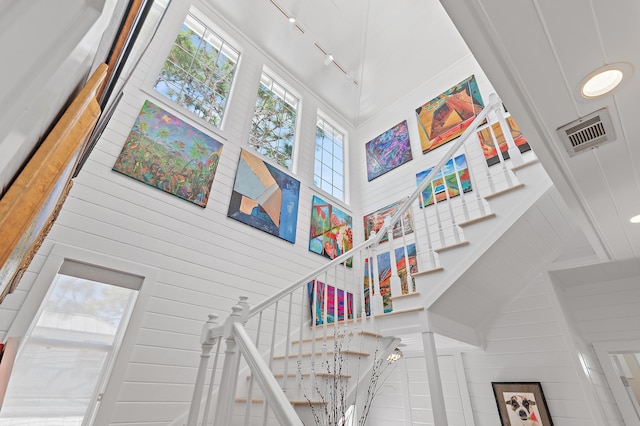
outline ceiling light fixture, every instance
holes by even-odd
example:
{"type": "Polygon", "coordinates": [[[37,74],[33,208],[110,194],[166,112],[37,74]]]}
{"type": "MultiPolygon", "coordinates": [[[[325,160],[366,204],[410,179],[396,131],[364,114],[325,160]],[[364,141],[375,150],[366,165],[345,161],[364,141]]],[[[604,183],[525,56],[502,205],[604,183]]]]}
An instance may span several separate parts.
{"type": "Polygon", "coordinates": [[[624,79],[629,77],[631,73],[631,66],[624,63],[617,63],[602,67],[596,70],[583,79],[580,85],[580,94],[583,98],[590,99],[599,97],[609,93],[621,85],[624,79]]]}
{"type": "Polygon", "coordinates": [[[635,215],[637,216],[633,216],[630,220],[630,222],[636,224],[640,223],[640,215],[635,215]]]}
{"type": "Polygon", "coordinates": [[[388,363],[390,364],[395,362],[402,358],[403,355],[400,349],[396,347],[392,353],[388,355],[387,360],[388,363]]]}
{"type": "Polygon", "coordinates": [[[331,54],[327,54],[326,58],[325,56],[324,64],[325,66],[330,64],[330,63],[334,62],[334,56],[331,54]]]}
{"type": "Polygon", "coordinates": [[[295,24],[296,22],[296,18],[294,16],[290,16],[288,19],[288,20],[291,24],[295,24]]]}

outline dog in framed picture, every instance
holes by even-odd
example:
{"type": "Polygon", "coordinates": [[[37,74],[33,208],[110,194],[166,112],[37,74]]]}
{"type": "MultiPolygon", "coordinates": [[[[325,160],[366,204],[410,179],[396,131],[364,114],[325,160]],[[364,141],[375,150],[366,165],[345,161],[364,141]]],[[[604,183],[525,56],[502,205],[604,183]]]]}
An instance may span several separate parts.
{"type": "Polygon", "coordinates": [[[507,409],[509,420],[509,424],[512,426],[547,426],[542,424],[540,414],[537,407],[534,395],[531,393],[505,393],[507,409]]]}

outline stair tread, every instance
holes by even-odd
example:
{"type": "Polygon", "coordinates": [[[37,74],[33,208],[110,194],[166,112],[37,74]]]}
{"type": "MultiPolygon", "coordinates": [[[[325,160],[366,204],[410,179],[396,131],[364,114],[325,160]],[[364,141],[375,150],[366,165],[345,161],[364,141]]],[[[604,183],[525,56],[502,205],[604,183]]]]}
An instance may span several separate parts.
{"type": "Polygon", "coordinates": [[[419,307],[415,308],[411,308],[402,310],[395,310],[387,313],[379,314],[375,315],[376,318],[381,317],[385,317],[393,315],[397,315],[407,313],[417,312],[419,311],[423,311],[426,309],[423,307],[419,307]]]}
{"type": "MultiPolygon", "coordinates": [[[[294,340],[290,343],[295,344],[299,344],[300,342],[305,343],[311,342],[314,340],[319,341],[327,339],[332,339],[336,337],[343,337],[343,333],[336,334],[329,334],[326,336],[317,336],[314,338],[310,338],[302,339],[302,341],[298,340],[294,340]]],[[[354,333],[358,335],[364,335],[374,337],[382,337],[382,335],[374,332],[362,330],[354,333]]],[[[349,332],[349,334],[355,334],[352,332],[349,332]]]]}
{"type": "MultiPolygon", "coordinates": [[[[290,400],[289,402],[293,405],[310,405],[308,404],[316,405],[322,405],[327,403],[325,401],[317,400],[313,400],[309,401],[305,400],[290,400]]],[[[241,403],[246,403],[249,399],[245,397],[236,397],[234,402],[241,403]]],[[[263,404],[265,399],[252,398],[251,403],[254,404],[263,404]]]]}
{"type": "Polygon", "coordinates": [[[434,252],[439,253],[450,250],[460,247],[464,246],[469,245],[469,241],[461,241],[461,242],[446,246],[436,249],[433,250],[434,252]]]}
{"type": "Polygon", "coordinates": [[[473,219],[460,223],[457,224],[462,228],[472,225],[473,224],[481,222],[485,220],[491,219],[496,217],[496,213],[490,213],[473,219]]]}
{"type": "Polygon", "coordinates": [[[414,297],[418,296],[421,294],[418,292],[414,292],[412,293],[404,294],[397,296],[392,296],[391,299],[394,300],[398,300],[398,299],[414,297]]]}
{"type": "MultiPolygon", "coordinates": [[[[322,372],[317,372],[316,371],[315,376],[320,377],[333,377],[346,378],[350,378],[353,376],[346,374],[341,374],[322,372]]],[[[286,375],[288,376],[287,377],[295,378],[297,375],[297,373],[290,373],[286,375]]],[[[283,378],[284,374],[280,373],[278,374],[274,374],[275,379],[276,378],[283,378]]],[[[301,376],[306,377],[310,376],[312,374],[310,373],[301,373],[301,376]]],[[[250,374],[245,378],[249,379],[252,378],[250,374]]]]}
{"type": "Polygon", "coordinates": [[[537,163],[540,161],[537,158],[526,162],[525,162],[522,164],[515,166],[514,166],[510,169],[514,172],[520,170],[537,163]]]}
{"type": "MultiPolygon", "coordinates": [[[[342,350],[341,353],[347,355],[369,356],[369,354],[365,352],[361,352],[349,350],[342,350]]],[[[300,355],[296,354],[291,354],[287,356],[283,355],[274,356],[273,359],[276,360],[288,358],[296,358],[300,355]]],[[[306,357],[313,356],[311,352],[301,354],[302,357],[306,357]]],[[[314,355],[317,356],[321,356],[324,354],[321,352],[315,352],[314,355]]],[[[327,355],[333,355],[335,351],[327,351],[327,355]]]]}
{"type": "Polygon", "coordinates": [[[505,194],[521,188],[524,187],[524,183],[520,183],[513,186],[493,193],[485,196],[484,197],[485,200],[489,200],[505,194]]]}
{"type": "Polygon", "coordinates": [[[437,267],[439,268],[428,269],[430,270],[421,271],[414,273],[412,273],[412,277],[414,277],[414,278],[418,276],[426,275],[443,271],[445,269],[441,267],[437,267]]]}

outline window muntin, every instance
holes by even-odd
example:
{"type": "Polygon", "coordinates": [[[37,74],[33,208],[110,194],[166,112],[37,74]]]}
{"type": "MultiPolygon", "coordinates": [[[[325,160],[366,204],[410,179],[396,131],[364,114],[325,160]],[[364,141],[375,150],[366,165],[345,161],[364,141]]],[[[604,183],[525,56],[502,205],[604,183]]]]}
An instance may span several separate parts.
{"type": "Polygon", "coordinates": [[[249,139],[249,145],[258,152],[270,158],[283,167],[291,169],[295,139],[296,121],[299,99],[265,72],[263,72],[256,102],[249,139]]]}
{"type": "Polygon", "coordinates": [[[158,77],[154,85],[154,89],[171,100],[217,127],[221,124],[240,54],[238,50],[233,47],[219,35],[197,18],[190,11],[184,22],[158,77]]]}
{"type": "Polygon", "coordinates": [[[316,132],[315,160],[314,165],[314,185],[340,200],[344,201],[344,134],[333,125],[323,118],[319,116],[317,121],[316,132]]]}

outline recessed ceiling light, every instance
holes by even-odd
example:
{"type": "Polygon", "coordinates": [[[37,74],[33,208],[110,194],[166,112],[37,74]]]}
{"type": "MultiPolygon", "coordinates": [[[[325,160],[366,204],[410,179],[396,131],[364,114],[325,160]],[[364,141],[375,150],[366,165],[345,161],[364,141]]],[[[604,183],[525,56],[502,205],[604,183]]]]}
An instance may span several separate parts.
{"type": "Polygon", "coordinates": [[[609,93],[623,84],[632,76],[634,70],[631,64],[624,62],[619,62],[603,66],[593,71],[582,80],[574,93],[581,100],[597,98],[609,93]]]}
{"type": "Polygon", "coordinates": [[[583,84],[581,92],[584,97],[589,98],[599,97],[612,91],[621,83],[624,76],[622,70],[615,68],[601,71],[592,76],[583,84]]]}
{"type": "Polygon", "coordinates": [[[634,224],[640,223],[640,215],[637,215],[633,217],[630,219],[631,224],[632,223],[636,223],[634,224]]]}
{"type": "Polygon", "coordinates": [[[294,16],[290,16],[288,19],[288,21],[292,24],[294,24],[296,22],[296,18],[294,16]]]}

